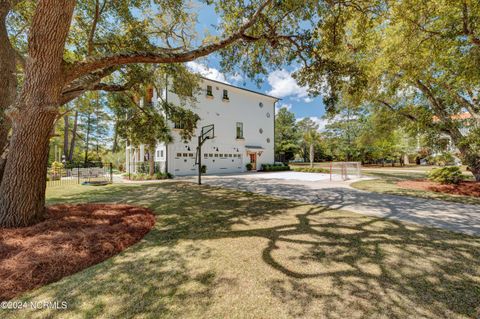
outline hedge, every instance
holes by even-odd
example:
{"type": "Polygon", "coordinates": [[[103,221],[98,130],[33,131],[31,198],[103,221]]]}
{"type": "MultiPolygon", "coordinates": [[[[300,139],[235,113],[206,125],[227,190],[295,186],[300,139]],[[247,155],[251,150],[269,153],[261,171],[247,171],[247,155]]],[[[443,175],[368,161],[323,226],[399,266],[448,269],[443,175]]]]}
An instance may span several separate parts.
{"type": "Polygon", "coordinates": [[[293,167],[293,171],[301,172],[318,173],[325,173],[329,174],[330,172],[331,171],[325,168],[313,167],[314,168],[308,167],[293,167]]]}
{"type": "Polygon", "coordinates": [[[262,164],[262,171],[268,172],[271,171],[288,171],[290,170],[290,166],[281,164],[262,164]]]}

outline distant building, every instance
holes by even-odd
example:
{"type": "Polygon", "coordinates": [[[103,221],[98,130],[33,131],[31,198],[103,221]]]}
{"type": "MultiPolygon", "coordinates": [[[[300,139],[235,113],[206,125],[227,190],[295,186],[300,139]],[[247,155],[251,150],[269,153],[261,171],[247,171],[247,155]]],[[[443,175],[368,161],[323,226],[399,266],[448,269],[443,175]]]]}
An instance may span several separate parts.
{"type": "MultiPolygon", "coordinates": [[[[195,134],[191,141],[184,143],[180,136],[181,124],[168,121],[168,125],[172,128],[174,141],[167,145],[159,143],[154,154],[156,165],[160,166],[162,171],[166,171],[177,176],[197,174],[198,168],[196,161],[197,137],[203,126],[214,124],[215,130],[215,139],[207,140],[202,147],[202,165],[206,165],[207,173],[230,173],[243,172],[247,163],[251,163],[254,170],[261,168],[261,164],[270,164],[274,162],[274,136],[275,104],[279,99],[271,96],[208,79],[201,78],[201,91],[194,106],[186,106],[200,116],[195,134]]],[[[144,146],[126,145],[126,167],[134,173],[139,164],[148,162],[148,155],[144,146]]],[[[168,90],[165,94],[171,103],[180,104],[179,96],[168,90]]],[[[154,92],[153,101],[158,100],[154,92]]]]}

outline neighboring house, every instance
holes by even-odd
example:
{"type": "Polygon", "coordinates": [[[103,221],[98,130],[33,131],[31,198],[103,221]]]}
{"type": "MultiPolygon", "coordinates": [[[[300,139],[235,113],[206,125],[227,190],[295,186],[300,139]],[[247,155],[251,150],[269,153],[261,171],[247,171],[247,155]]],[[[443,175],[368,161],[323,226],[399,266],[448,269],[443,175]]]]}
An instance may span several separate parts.
{"type": "MultiPolygon", "coordinates": [[[[195,164],[198,136],[203,126],[214,124],[215,132],[215,138],[205,142],[202,147],[202,165],[206,165],[207,173],[233,173],[246,171],[246,163],[252,163],[253,170],[260,169],[262,164],[270,164],[274,162],[274,136],[275,104],[279,99],[271,96],[208,79],[201,78],[201,91],[194,106],[187,106],[200,116],[195,135],[190,141],[184,143],[179,134],[181,125],[167,121],[171,128],[174,141],[167,145],[161,143],[157,145],[155,155],[155,162],[162,170],[177,176],[186,175],[195,175],[198,171],[198,165],[195,164]]],[[[148,157],[146,149],[143,145],[136,147],[127,145],[126,152],[126,168],[133,174],[142,162],[147,166],[148,157]]],[[[180,104],[178,95],[168,90],[164,95],[171,103],[180,104]]],[[[154,94],[153,101],[158,100],[154,94]]]]}

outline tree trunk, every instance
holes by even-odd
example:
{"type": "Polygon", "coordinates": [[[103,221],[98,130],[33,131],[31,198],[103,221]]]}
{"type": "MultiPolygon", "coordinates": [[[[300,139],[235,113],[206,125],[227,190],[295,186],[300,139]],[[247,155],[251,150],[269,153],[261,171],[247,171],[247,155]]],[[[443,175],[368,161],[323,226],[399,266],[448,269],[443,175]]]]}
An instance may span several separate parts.
{"type": "Polygon", "coordinates": [[[155,174],[155,165],[154,158],[155,146],[153,145],[149,145],[148,151],[149,153],[149,175],[152,176],[155,174]]]}
{"type": "Polygon", "coordinates": [[[4,151],[0,150],[0,184],[1,184],[7,160],[9,143],[9,142],[8,138],[5,146],[4,147],[4,151]]]}
{"type": "Polygon", "coordinates": [[[10,43],[6,27],[6,17],[11,9],[9,1],[0,0],[0,184],[2,179],[7,158],[8,150],[7,144],[8,142],[8,137],[11,127],[11,121],[6,115],[6,110],[13,104],[15,99],[17,82],[16,77],[16,65],[15,52],[10,43]]]}
{"type": "Polygon", "coordinates": [[[76,139],[78,122],[78,111],[79,110],[75,111],[74,122],[72,131],[72,135],[70,145],[68,157],[68,161],[70,162],[73,161],[73,157],[76,139]]]}
{"type": "Polygon", "coordinates": [[[89,145],[90,127],[90,123],[91,113],[88,113],[87,122],[86,142],[85,149],[84,163],[86,164],[88,161],[88,155],[89,145]]]}
{"type": "Polygon", "coordinates": [[[31,23],[28,42],[29,46],[28,53],[29,57],[26,61],[24,86],[9,115],[13,125],[9,154],[0,188],[0,226],[7,227],[17,227],[30,225],[43,217],[45,206],[46,168],[47,164],[50,134],[57,116],[64,80],[64,69],[63,56],[66,38],[68,33],[75,4],[75,0],[39,0],[31,23]]]}
{"type": "Polygon", "coordinates": [[[116,153],[116,152],[118,148],[118,121],[117,119],[114,125],[114,133],[112,149],[112,153],[116,153]]]}
{"type": "Polygon", "coordinates": [[[64,115],[64,136],[63,155],[65,160],[69,159],[68,158],[69,152],[69,117],[66,113],[66,115],[64,115]]]}
{"type": "Polygon", "coordinates": [[[467,145],[463,145],[458,149],[460,150],[461,158],[464,164],[467,165],[470,171],[473,175],[474,176],[476,181],[480,183],[480,156],[477,152],[473,151],[467,145]]]}

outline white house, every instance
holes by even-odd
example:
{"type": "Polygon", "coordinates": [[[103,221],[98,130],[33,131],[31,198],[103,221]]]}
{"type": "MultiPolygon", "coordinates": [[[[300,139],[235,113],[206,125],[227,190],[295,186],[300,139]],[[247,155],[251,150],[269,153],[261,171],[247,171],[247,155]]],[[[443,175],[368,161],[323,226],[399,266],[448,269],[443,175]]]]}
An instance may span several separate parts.
{"type": "MultiPolygon", "coordinates": [[[[274,97],[213,80],[201,78],[201,89],[195,105],[187,106],[200,117],[194,137],[185,144],[179,134],[180,129],[175,127],[174,123],[167,121],[171,127],[174,139],[173,143],[166,145],[162,143],[158,144],[155,153],[155,162],[165,171],[177,176],[197,174],[198,170],[196,163],[196,153],[199,135],[203,126],[213,124],[215,137],[206,141],[202,147],[202,165],[206,165],[207,174],[242,172],[246,170],[246,163],[251,163],[254,170],[260,169],[262,164],[270,164],[274,162],[274,136],[275,104],[279,99],[274,97]]],[[[147,161],[147,153],[143,145],[137,148],[127,144],[126,167],[138,167],[138,163],[147,161]]],[[[164,96],[171,103],[180,104],[178,96],[168,89],[164,96]]]]}

